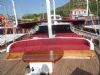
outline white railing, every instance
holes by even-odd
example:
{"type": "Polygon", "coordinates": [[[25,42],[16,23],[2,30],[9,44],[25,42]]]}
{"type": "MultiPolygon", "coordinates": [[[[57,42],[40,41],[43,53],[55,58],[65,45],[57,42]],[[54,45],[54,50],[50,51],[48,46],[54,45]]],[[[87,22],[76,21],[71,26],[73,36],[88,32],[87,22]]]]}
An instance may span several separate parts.
{"type": "Polygon", "coordinates": [[[77,34],[90,38],[95,39],[100,39],[100,35],[98,35],[94,33],[89,32],[75,28],[72,24],[70,27],[71,31],[72,31],[77,34]]]}

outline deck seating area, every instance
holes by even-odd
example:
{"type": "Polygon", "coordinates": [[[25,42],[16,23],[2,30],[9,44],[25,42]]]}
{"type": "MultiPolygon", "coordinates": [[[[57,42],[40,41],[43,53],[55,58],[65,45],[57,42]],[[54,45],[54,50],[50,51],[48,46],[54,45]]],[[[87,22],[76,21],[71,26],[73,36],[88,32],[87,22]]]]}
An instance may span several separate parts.
{"type": "Polygon", "coordinates": [[[68,38],[53,38],[51,39],[44,39],[32,40],[20,41],[15,43],[11,45],[10,50],[10,52],[25,52],[34,51],[49,50],[90,50],[90,46],[89,42],[84,39],[78,39],[72,38],[74,39],[68,38]]]}

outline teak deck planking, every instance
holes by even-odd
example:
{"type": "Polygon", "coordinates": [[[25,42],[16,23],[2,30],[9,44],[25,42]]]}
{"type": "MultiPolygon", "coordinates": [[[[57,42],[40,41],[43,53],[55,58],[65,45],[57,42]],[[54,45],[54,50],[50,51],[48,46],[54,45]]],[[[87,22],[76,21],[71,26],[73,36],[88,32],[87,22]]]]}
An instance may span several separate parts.
{"type": "MultiPolygon", "coordinates": [[[[100,62],[97,56],[93,57],[89,58],[91,59],[73,59],[69,58],[67,59],[62,59],[58,61],[54,64],[54,70],[52,75],[100,75],[100,70],[99,72],[100,68],[100,62]]],[[[28,64],[29,63],[26,63],[21,60],[8,60],[2,57],[3,56],[5,55],[1,55],[0,58],[0,75],[25,75],[25,71],[28,64]]]]}

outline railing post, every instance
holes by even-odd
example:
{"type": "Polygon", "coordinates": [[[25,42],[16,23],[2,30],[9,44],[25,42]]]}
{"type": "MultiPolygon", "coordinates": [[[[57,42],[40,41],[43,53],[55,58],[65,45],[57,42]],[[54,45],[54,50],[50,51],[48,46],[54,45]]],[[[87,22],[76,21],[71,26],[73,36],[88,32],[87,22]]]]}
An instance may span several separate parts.
{"type": "Polygon", "coordinates": [[[89,39],[93,42],[93,38],[89,39]]]}
{"type": "Polygon", "coordinates": [[[98,45],[100,48],[100,39],[97,41],[99,41],[99,45],[98,45]]]}
{"type": "Polygon", "coordinates": [[[100,34],[100,28],[99,30],[99,36],[100,34]]]}

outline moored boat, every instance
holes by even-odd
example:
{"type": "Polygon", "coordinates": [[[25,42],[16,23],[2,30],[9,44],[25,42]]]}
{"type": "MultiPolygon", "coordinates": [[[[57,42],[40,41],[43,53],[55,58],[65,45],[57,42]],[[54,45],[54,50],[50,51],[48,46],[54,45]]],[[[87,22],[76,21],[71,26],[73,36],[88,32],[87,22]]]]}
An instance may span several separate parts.
{"type": "Polygon", "coordinates": [[[74,33],[70,30],[71,22],[65,23],[60,22],[52,24],[51,25],[50,10],[50,4],[49,0],[47,0],[48,16],[48,25],[42,25],[39,26],[39,30],[34,33],[36,34],[32,34],[31,37],[24,38],[23,40],[19,41],[13,43],[8,46],[7,51],[8,54],[7,59],[13,59],[11,60],[19,59],[25,61],[23,62],[28,62],[30,67],[30,73],[28,74],[35,74],[46,73],[50,73],[50,75],[53,71],[53,64],[59,60],[59,59],[76,58],[90,58],[94,56],[95,56],[94,47],[93,43],[89,40],[81,36],[74,33]]]}

